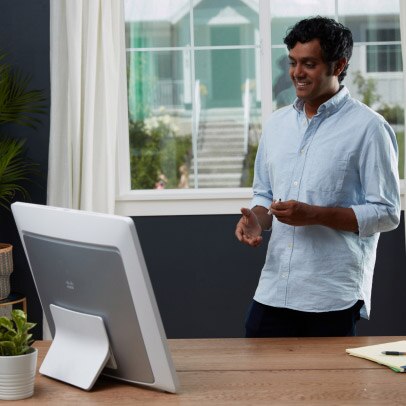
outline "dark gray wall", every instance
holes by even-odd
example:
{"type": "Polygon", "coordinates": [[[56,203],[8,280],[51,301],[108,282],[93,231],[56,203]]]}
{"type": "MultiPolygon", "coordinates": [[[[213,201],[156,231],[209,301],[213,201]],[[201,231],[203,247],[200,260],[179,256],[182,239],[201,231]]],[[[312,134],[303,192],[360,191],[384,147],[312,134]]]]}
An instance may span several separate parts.
{"type": "Polygon", "coordinates": [[[380,239],[378,247],[377,258],[374,275],[372,297],[372,308],[371,317],[369,321],[362,319],[358,325],[358,335],[406,335],[406,306],[405,301],[406,273],[405,242],[404,213],[402,210],[402,218],[400,226],[394,231],[386,233],[382,233],[380,239]]]}
{"type": "Polygon", "coordinates": [[[234,236],[234,230],[238,216],[231,215],[205,216],[148,217],[134,218],[140,240],[168,337],[241,337],[244,333],[244,319],[246,310],[251,300],[260,272],[265,255],[266,243],[255,249],[241,245],[234,236]]]}
{"type": "MultiPolygon", "coordinates": [[[[0,50],[8,54],[7,61],[32,77],[31,84],[32,89],[43,89],[49,100],[50,79],[49,64],[49,0],[0,0],[0,50]]],[[[46,203],[46,185],[49,133],[49,113],[39,118],[43,121],[36,130],[14,126],[0,129],[0,133],[14,136],[27,138],[27,157],[38,164],[39,172],[27,186],[33,203],[46,203]]],[[[11,278],[12,290],[24,293],[28,299],[28,316],[31,321],[41,321],[41,309],[29,269],[22,248],[11,213],[0,208],[0,241],[12,243],[14,247],[14,271],[11,278]]],[[[40,336],[41,326],[38,326],[34,332],[36,336],[40,336]]]]}
{"type": "MultiPolygon", "coordinates": [[[[264,260],[267,240],[258,248],[252,248],[241,245],[234,237],[234,228],[239,216],[229,215],[213,216],[142,217],[134,219],[168,337],[241,337],[244,332],[244,319],[247,308],[253,296],[264,260]]],[[[404,225],[402,212],[402,223],[395,231],[381,234],[378,250],[374,279],[371,320],[360,320],[358,327],[358,335],[406,335],[406,306],[404,302],[404,292],[406,284],[406,269],[404,225]]]]}
{"type": "MultiPolygon", "coordinates": [[[[234,228],[239,216],[235,215],[207,216],[146,217],[134,218],[168,337],[239,337],[243,335],[245,313],[253,295],[265,255],[266,243],[256,249],[243,246],[237,242],[234,236],[234,228]]],[[[9,52],[9,61],[31,74],[33,88],[43,88],[49,96],[49,0],[0,0],[0,49],[9,52]]],[[[403,297],[406,284],[406,267],[404,231],[403,225],[396,230],[382,235],[379,245],[374,282],[372,316],[370,321],[360,321],[358,333],[373,335],[406,335],[406,308],[403,297]]],[[[33,321],[41,321],[41,309],[11,214],[3,210],[0,214],[0,241],[14,243],[15,270],[12,276],[12,289],[27,294],[29,318],[33,321]]],[[[49,119],[46,115],[37,131],[12,127],[7,130],[15,136],[27,136],[28,157],[40,165],[40,174],[29,187],[33,202],[43,204],[46,200],[46,181],[49,134],[49,119]]],[[[35,336],[40,338],[40,328],[36,329],[35,336]]]]}

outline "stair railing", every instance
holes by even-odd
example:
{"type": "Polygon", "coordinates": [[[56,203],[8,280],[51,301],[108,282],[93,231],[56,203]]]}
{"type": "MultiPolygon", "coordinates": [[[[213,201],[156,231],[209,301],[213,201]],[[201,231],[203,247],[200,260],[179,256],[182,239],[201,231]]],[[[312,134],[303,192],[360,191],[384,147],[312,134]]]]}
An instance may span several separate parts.
{"type": "Polygon", "coordinates": [[[250,107],[251,109],[250,102],[251,98],[250,97],[250,80],[247,78],[245,82],[244,99],[244,150],[244,154],[246,155],[248,151],[249,132],[250,112],[250,107]]]}
{"type": "Polygon", "coordinates": [[[194,187],[198,189],[198,138],[200,122],[201,105],[200,92],[200,81],[196,80],[195,84],[194,99],[194,116],[195,120],[194,121],[194,125],[192,131],[192,145],[193,153],[194,161],[193,159],[194,165],[194,187]]]}

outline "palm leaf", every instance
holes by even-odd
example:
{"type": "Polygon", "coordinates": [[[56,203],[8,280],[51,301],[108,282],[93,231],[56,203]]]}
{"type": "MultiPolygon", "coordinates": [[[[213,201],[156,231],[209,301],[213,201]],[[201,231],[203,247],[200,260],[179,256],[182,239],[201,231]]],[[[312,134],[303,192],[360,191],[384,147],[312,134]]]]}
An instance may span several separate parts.
{"type": "Polygon", "coordinates": [[[45,98],[42,90],[29,90],[29,84],[31,80],[31,76],[22,74],[20,70],[11,68],[7,63],[3,62],[6,54],[0,52],[0,124],[13,123],[25,126],[34,127],[39,121],[34,115],[45,113],[45,98]]]}
{"type": "MultiPolygon", "coordinates": [[[[46,113],[45,98],[42,90],[30,90],[29,85],[32,77],[22,74],[20,70],[12,68],[9,64],[5,62],[6,54],[0,51],[0,125],[4,124],[13,123],[19,125],[33,127],[40,122],[36,115],[46,113]]],[[[0,206],[10,210],[9,205],[18,193],[26,200],[29,195],[24,183],[30,180],[30,175],[37,170],[37,166],[26,159],[24,155],[25,149],[24,147],[25,141],[20,139],[14,139],[0,135],[0,206]]]]}
{"type": "Polygon", "coordinates": [[[24,157],[24,140],[17,140],[8,138],[0,139],[0,206],[9,209],[9,204],[17,193],[21,194],[24,198],[28,198],[28,193],[25,187],[21,185],[21,182],[29,181],[31,173],[36,170],[36,165],[28,161],[24,157]]]}

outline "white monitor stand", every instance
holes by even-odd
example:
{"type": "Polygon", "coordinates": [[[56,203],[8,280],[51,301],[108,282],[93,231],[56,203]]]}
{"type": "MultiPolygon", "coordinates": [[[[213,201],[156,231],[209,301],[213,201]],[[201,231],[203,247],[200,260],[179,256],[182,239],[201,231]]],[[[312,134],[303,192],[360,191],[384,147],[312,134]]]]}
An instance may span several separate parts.
{"type": "Polygon", "coordinates": [[[101,317],[73,311],[51,304],[50,309],[55,325],[55,337],[43,362],[39,371],[43,374],[89,391],[110,359],[109,368],[116,369],[117,367],[111,351],[108,336],[103,321],[101,317]]]}

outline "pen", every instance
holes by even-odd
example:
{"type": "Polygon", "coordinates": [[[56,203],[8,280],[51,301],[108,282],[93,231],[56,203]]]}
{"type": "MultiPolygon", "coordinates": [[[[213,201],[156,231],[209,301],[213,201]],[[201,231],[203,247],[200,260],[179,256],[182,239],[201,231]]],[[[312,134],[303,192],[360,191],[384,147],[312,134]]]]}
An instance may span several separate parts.
{"type": "MultiPolygon", "coordinates": [[[[269,215],[273,214],[272,213],[271,209],[269,209],[267,214],[269,215]]],[[[280,202],[281,202],[281,198],[277,201],[280,202]]],[[[274,202],[277,202],[275,198],[274,202]]]]}
{"type": "Polygon", "coordinates": [[[382,351],[382,354],[385,355],[392,355],[397,356],[406,355],[406,352],[394,351],[382,351]]]}

